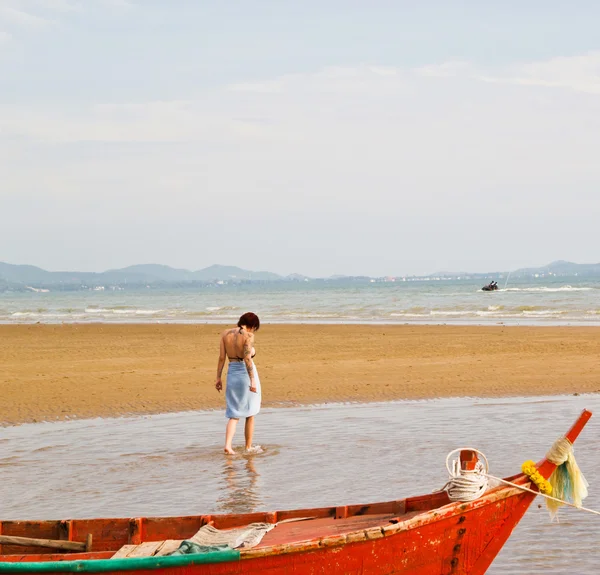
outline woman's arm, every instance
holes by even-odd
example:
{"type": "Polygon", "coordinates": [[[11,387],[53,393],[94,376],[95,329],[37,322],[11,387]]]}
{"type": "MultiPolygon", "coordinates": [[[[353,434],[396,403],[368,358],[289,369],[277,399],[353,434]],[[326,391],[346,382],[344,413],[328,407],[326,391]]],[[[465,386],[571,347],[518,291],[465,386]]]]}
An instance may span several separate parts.
{"type": "Polygon", "coordinates": [[[252,333],[248,333],[244,341],[243,352],[243,357],[246,368],[250,378],[250,391],[256,393],[257,389],[255,384],[253,363],[252,360],[252,351],[254,340],[254,336],[252,333]]]}
{"type": "Polygon", "coordinates": [[[221,336],[220,345],[220,349],[217,369],[217,373],[215,386],[219,393],[222,389],[222,381],[221,381],[223,369],[225,364],[226,354],[225,345],[223,336],[221,336]]]}

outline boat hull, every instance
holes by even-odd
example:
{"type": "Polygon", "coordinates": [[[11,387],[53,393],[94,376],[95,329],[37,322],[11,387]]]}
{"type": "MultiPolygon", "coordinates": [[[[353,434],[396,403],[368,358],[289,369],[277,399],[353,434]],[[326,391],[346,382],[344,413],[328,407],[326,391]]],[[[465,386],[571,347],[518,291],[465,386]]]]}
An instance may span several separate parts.
{"type": "Polygon", "coordinates": [[[194,556],[164,557],[149,557],[141,559],[103,559],[88,561],[21,563],[0,565],[0,572],[40,573],[45,572],[103,572],[115,574],[136,572],[141,575],[220,575],[243,574],[296,575],[330,574],[335,573],[369,575],[399,574],[424,575],[483,575],[533,500],[534,495],[514,488],[495,489],[474,502],[451,504],[419,514],[406,521],[392,522],[385,526],[295,544],[253,548],[230,557],[212,557],[217,563],[194,563],[194,556]]]}

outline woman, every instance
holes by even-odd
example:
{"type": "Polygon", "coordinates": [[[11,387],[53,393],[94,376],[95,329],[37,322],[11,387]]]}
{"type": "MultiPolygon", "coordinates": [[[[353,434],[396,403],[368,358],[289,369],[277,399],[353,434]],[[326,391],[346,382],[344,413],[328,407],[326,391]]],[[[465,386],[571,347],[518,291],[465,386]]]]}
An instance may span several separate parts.
{"type": "Polygon", "coordinates": [[[254,345],[254,333],[260,328],[260,320],[256,314],[249,312],[241,316],[235,328],[224,331],[221,336],[217,375],[215,387],[219,392],[223,389],[222,380],[222,373],[227,356],[229,360],[226,391],[226,417],[230,419],[227,424],[224,450],[226,454],[234,454],[232,443],[238,420],[242,417],[246,418],[245,425],[245,432],[246,450],[251,452],[254,427],[254,416],[260,411],[261,397],[260,382],[256,368],[252,359],[255,354],[254,345]]]}

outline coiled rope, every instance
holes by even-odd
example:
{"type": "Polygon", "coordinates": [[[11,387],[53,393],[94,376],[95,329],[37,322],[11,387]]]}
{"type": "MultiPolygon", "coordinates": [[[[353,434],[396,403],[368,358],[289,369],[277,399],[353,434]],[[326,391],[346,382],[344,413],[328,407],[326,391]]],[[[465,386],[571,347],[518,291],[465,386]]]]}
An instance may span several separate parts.
{"type": "Polygon", "coordinates": [[[489,480],[493,480],[520,490],[544,497],[548,503],[553,502],[549,506],[550,512],[553,517],[560,506],[565,505],[600,516],[600,512],[581,506],[581,500],[587,496],[587,488],[588,484],[578,467],[574,458],[572,445],[566,437],[561,437],[554,444],[546,456],[548,460],[557,465],[557,469],[550,478],[554,489],[558,486],[557,492],[561,494],[568,494],[575,500],[571,502],[563,498],[549,495],[489,474],[489,464],[487,458],[480,450],[465,447],[456,449],[447,454],[446,465],[449,475],[449,480],[440,491],[446,490],[450,501],[454,502],[458,501],[463,502],[474,501],[483,495],[489,486],[489,480]],[[450,467],[450,458],[455,454],[464,450],[472,451],[481,456],[485,463],[478,461],[474,470],[462,470],[459,458],[455,459],[450,467]]]}
{"type": "Polygon", "coordinates": [[[487,476],[489,469],[489,464],[485,455],[481,452],[473,448],[459,448],[450,452],[447,456],[446,461],[446,465],[450,478],[442,490],[446,490],[451,501],[474,501],[483,495],[488,487],[488,481],[487,476]],[[455,459],[450,467],[450,458],[455,454],[464,450],[473,451],[482,457],[485,462],[485,466],[481,459],[477,462],[474,470],[463,470],[459,459],[455,459]]]}

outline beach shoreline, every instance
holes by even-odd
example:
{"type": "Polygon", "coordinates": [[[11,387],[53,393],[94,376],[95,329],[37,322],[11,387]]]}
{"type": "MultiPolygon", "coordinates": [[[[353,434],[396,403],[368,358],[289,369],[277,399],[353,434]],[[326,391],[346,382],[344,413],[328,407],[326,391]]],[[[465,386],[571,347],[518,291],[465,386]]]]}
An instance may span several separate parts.
{"type": "MultiPolygon", "coordinates": [[[[349,402],[373,402],[444,397],[509,397],[600,392],[600,380],[596,368],[600,350],[600,331],[597,327],[529,326],[267,324],[258,331],[256,364],[261,377],[264,407],[291,406],[349,402]]],[[[224,395],[214,390],[219,334],[226,326],[214,324],[100,324],[0,325],[0,425],[78,418],[109,417],[224,408],[224,395]]]]}

